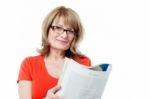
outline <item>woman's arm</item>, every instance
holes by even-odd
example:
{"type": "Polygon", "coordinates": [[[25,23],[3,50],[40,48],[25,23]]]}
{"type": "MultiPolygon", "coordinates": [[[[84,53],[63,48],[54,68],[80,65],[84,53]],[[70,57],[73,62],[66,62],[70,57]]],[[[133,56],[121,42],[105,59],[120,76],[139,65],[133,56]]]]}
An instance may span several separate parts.
{"type": "Polygon", "coordinates": [[[32,88],[32,84],[31,86],[32,82],[30,81],[22,80],[24,81],[19,81],[18,88],[19,95],[19,99],[32,99],[32,90],[31,92],[32,88]]]}

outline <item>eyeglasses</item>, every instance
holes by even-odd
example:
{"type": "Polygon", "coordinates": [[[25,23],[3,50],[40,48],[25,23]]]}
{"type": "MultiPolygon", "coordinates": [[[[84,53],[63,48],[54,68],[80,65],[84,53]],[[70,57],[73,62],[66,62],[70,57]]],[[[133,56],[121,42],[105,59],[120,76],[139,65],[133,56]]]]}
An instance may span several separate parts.
{"type": "Polygon", "coordinates": [[[62,28],[64,27],[56,26],[50,26],[54,32],[61,34],[63,34],[64,30],[67,34],[68,35],[74,35],[75,33],[75,31],[74,30],[66,29],[62,28]]]}

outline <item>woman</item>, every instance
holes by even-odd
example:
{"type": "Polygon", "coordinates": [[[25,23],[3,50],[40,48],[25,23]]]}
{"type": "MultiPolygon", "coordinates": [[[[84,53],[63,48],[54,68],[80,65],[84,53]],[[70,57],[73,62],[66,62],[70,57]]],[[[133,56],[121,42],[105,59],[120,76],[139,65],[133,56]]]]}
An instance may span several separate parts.
{"type": "Polygon", "coordinates": [[[61,6],[56,8],[48,14],[43,23],[42,30],[42,48],[37,51],[41,54],[37,56],[31,56],[24,59],[21,65],[21,66],[18,78],[19,94],[20,99],[44,99],[42,98],[49,99],[62,99],[62,97],[60,97],[55,94],[54,93],[60,88],[56,86],[61,73],[63,66],[65,57],[71,58],[78,62],[78,63],[83,64],[89,66],[91,65],[90,59],[87,57],[81,54],[77,49],[78,45],[81,40],[83,36],[83,27],[81,23],[80,19],[77,13],[71,9],[63,6],[61,6]]]}

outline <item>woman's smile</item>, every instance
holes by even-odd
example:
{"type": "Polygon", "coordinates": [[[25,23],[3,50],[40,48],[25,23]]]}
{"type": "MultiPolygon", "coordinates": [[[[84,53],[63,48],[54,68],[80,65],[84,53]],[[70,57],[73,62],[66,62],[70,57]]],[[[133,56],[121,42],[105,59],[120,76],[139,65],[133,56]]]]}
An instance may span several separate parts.
{"type": "Polygon", "coordinates": [[[63,40],[57,39],[55,40],[63,44],[67,44],[69,42],[67,40],[63,40]]]}

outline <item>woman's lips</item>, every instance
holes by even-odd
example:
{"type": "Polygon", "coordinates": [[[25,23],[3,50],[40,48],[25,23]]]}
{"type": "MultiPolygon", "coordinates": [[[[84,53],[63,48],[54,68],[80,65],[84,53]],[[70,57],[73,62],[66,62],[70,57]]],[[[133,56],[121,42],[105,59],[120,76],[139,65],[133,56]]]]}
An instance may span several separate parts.
{"type": "Polygon", "coordinates": [[[61,40],[55,39],[58,41],[62,43],[66,43],[65,44],[69,41],[61,40]]]}

